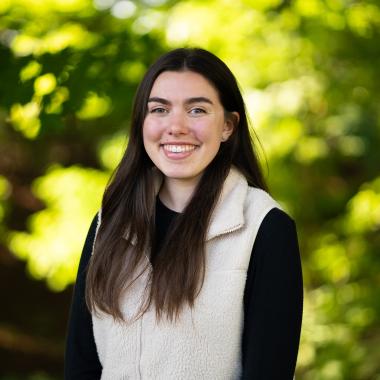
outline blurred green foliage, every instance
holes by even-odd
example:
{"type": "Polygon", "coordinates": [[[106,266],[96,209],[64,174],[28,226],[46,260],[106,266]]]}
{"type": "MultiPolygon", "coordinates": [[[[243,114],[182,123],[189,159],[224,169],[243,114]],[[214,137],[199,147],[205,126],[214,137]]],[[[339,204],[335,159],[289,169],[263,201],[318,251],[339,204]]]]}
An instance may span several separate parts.
{"type": "Polygon", "coordinates": [[[61,290],[74,281],[77,264],[87,228],[98,207],[107,180],[126,146],[131,104],[136,87],[149,63],[168,48],[186,45],[201,46],[211,50],[227,62],[239,80],[255,130],[260,138],[269,170],[267,174],[274,195],[297,221],[303,262],[305,289],[304,322],[296,377],[307,380],[380,380],[380,274],[380,101],[378,68],[380,64],[380,7],[378,1],[332,0],[236,0],[182,1],[148,0],[143,1],[115,0],[3,0],[0,4],[0,241],[15,255],[27,261],[32,277],[45,280],[54,291],[61,290]]]}
{"type": "Polygon", "coordinates": [[[36,196],[44,201],[45,208],[33,214],[28,220],[28,232],[14,232],[9,235],[10,248],[16,255],[28,261],[28,268],[33,277],[39,279],[47,279],[49,286],[55,290],[60,290],[76,280],[76,266],[72,264],[78,262],[78,254],[81,250],[83,245],[83,237],[87,234],[88,224],[88,215],[94,215],[102,199],[99,190],[105,187],[108,177],[107,173],[88,168],[82,168],[71,166],[64,168],[51,166],[45,175],[35,180],[31,189],[36,196]]]}

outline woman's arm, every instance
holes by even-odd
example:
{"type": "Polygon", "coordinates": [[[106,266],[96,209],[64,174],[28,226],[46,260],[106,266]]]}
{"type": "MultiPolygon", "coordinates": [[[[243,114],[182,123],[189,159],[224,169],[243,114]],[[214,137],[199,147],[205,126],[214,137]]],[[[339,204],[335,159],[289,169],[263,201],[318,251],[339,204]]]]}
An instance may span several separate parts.
{"type": "Polygon", "coordinates": [[[303,300],[303,288],[301,264],[295,222],[284,212],[276,208],[268,213],[262,223],[255,241],[249,266],[244,298],[244,322],[242,346],[242,361],[243,368],[242,379],[267,380],[289,380],[293,379],[296,364],[301,328],[303,300]]]}
{"type": "Polygon", "coordinates": [[[93,220],[85,242],[78,270],[69,319],[65,353],[65,380],[93,380],[100,379],[102,368],[98,356],[94,339],[91,315],[85,303],[85,294],[86,272],[88,263],[91,257],[97,222],[97,214],[93,220]]]}

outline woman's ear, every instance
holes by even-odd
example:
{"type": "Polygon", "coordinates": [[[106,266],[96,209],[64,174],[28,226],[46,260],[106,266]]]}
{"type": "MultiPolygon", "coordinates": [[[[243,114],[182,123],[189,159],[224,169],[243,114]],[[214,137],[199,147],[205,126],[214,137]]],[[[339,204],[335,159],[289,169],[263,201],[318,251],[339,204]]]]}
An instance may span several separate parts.
{"type": "Polygon", "coordinates": [[[226,115],[222,134],[222,142],[227,141],[232,134],[239,123],[240,117],[239,113],[237,112],[230,112],[226,115]]]}

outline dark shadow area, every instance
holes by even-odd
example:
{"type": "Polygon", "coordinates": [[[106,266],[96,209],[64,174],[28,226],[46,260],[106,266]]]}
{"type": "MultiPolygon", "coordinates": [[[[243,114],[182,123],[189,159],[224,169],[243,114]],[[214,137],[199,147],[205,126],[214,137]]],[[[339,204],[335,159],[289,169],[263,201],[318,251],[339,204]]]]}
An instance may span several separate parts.
{"type": "Polygon", "coordinates": [[[15,258],[3,248],[0,253],[0,279],[1,297],[0,330],[0,356],[1,360],[0,375],[2,379],[15,379],[20,377],[25,379],[27,375],[36,374],[36,378],[63,378],[63,358],[66,327],[71,299],[72,287],[60,293],[51,292],[47,287],[45,282],[32,279],[28,273],[24,263],[15,258]]]}

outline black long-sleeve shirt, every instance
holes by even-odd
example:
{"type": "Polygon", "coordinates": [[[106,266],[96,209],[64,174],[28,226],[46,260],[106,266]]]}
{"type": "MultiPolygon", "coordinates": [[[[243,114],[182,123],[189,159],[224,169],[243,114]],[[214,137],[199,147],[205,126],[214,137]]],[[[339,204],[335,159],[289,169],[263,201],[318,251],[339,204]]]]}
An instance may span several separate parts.
{"type": "MultiPolygon", "coordinates": [[[[242,338],[242,380],[292,380],[294,374],[299,344],[302,316],[303,295],[302,272],[296,230],[294,221],[284,212],[274,207],[265,217],[259,229],[252,251],[244,294],[244,322],[242,338]]],[[[91,380],[100,379],[102,368],[98,356],[94,339],[91,316],[85,304],[85,286],[86,270],[91,254],[95,234],[97,217],[95,217],[88,233],[81,258],[73,298],[68,328],[65,357],[65,380],[91,380]]],[[[178,214],[167,208],[158,200],[156,210],[157,245],[162,242],[172,221],[178,214]]]]}

